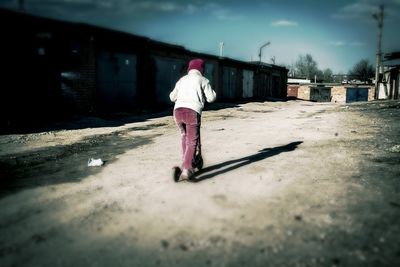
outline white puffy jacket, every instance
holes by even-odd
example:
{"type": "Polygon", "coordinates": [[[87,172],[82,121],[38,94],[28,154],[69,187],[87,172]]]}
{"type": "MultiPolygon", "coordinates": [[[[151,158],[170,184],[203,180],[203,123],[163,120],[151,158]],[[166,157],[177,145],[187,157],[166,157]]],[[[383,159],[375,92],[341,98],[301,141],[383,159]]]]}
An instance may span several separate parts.
{"type": "Polygon", "coordinates": [[[197,69],[192,69],[176,83],[175,87],[169,96],[172,102],[175,102],[174,110],[175,109],[182,107],[188,108],[193,110],[200,114],[201,114],[205,101],[210,102],[215,101],[216,97],[216,93],[211,87],[208,79],[202,76],[202,74],[197,69]]]}

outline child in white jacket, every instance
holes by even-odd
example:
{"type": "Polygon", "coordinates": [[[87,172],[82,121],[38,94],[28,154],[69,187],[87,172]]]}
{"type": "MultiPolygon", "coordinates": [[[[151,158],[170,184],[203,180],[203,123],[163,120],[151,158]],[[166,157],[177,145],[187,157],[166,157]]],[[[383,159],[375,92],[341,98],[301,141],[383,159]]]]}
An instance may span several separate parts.
{"type": "Polygon", "coordinates": [[[195,154],[200,141],[200,136],[201,114],[205,101],[212,102],[216,100],[216,93],[211,87],[208,79],[203,76],[204,72],[204,61],[201,59],[194,59],[189,62],[188,70],[188,74],[182,77],[176,84],[170,95],[171,102],[175,102],[174,111],[174,119],[181,133],[181,137],[183,158],[182,169],[175,167],[174,172],[174,177],[175,181],[186,179],[190,179],[193,175],[194,171],[196,167],[194,163],[195,154]]]}

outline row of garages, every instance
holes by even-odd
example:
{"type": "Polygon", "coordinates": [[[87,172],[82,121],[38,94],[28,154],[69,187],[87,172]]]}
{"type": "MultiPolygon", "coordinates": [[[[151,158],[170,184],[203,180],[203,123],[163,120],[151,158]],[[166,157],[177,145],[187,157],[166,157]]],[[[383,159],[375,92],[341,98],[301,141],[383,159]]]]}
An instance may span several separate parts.
{"type": "Polygon", "coordinates": [[[189,51],[183,47],[155,41],[144,37],[83,24],[66,22],[37,17],[21,13],[0,9],[0,27],[2,31],[1,54],[4,73],[1,102],[1,126],[20,121],[33,121],[73,114],[127,112],[152,108],[163,108],[171,106],[168,95],[178,79],[186,73],[187,65],[191,59],[199,57],[205,59],[206,63],[205,75],[217,93],[219,102],[228,102],[246,99],[286,98],[287,69],[281,66],[246,62],[189,51]]]}
{"type": "Polygon", "coordinates": [[[370,85],[360,86],[355,85],[351,86],[336,85],[312,84],[299,85],[293,84],[288,84],[288,97],[316,102],[348,103],[364,101],[371,101],[374,99],[375,87],[370,85]]]}
{"type": "MultiPolygon", "coordinates": [[[[164,107],[170,105],[169,94],[180,77],[186,74],[188,62],[193,58],[200,57],[205,59],[205,76],[209,79],[212,86],[216,91],[218,96],[218,101],[229,102],[238,100],[255,98],[260,99],[269,97],[286,98],[286,69],[281,67],[248,63],[230,59],[195,53],[175,47],[179,51],[170,51],[170,46],[163,47],[161,43],[157,48],[152,47],[143,54],[120,52],[107,48],[100,49],[94,61],[96,76],[95,80],[97,97],[96,102],[97,111],[107,111],[128,110],[150,106],[164,107]],[[143,62],[145,56],[147,62],[143,62]]],[[[71,75],[75,78],[79,75],[71,75]]],[[[73,91],[73,87],[68,89],[73,91]]]]}

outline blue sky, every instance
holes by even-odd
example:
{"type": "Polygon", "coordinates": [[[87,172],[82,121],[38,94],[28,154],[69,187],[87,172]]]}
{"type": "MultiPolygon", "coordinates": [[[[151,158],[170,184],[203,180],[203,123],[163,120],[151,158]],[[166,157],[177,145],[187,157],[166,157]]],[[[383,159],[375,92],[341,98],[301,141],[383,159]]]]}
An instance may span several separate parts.
{"type": "MultiPolygon", "coordinates": [[[[372,14],[377,12],[379,4],[385,4],[385,14],[383,40],[383,52],[400,51],[400,35],[397,28],[400,24],[400,0],[338,0],[334,1],[312,0],[171,0],[164,1],[149,0],[24,0],[26,12],[38,15],[71,21],[79,21],[149,37],[153,39],[183,46],[190,50],[218,55],[220,42],[224,42],[224,56],[246,61],[257,60],[260,46],[268,41],[270,45],[264,48],[262,61],[271,63],[271,57],[275,57],[276,64],[293,64],[300,54],[310,53],[318,64],[319,69],[331,68],[336,73],[345,73],[361,59],[369,59],[371,63],[375,62],[377,28],[377,22],[372,18],[372,14]]],[[[18,0],[0,0],[0,6],[12,9],[18,9],[18,0]]]]}

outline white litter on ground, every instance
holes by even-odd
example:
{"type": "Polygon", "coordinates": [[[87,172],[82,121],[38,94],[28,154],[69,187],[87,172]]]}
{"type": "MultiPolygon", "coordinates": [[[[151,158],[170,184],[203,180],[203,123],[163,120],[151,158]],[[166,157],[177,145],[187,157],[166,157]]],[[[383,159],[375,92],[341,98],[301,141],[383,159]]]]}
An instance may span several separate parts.
{"type": "Polygon", "coordinates": [[[88,161],[88,166],[90,167],[101,166],[105,163],[100,159],[97,159],[91,158],[88,161]]]}

